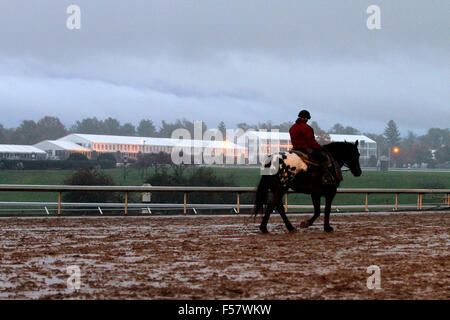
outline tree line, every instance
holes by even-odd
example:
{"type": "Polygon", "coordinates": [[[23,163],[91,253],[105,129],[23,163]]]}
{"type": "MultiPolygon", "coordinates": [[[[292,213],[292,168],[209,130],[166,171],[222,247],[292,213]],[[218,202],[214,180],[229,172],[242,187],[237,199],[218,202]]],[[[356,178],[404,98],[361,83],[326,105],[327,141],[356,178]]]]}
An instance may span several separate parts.
{"type": "MultiPolygon", "coordinates": [[[[70,133],[101,134],[112,135],[158,137],[169,138],[175,129],[183,128],[188,130],[193,137],[194,123],[184,118],[171,122],[162,121],[158,128],[151,119],[143,119],[136,125],[129,123],[122,123],[118,120],[110,117],[102,120],[95,117],[78,120],[68,128],[56,117],[46,116],[36,122],[32,120],[24,120],[17,128],[6,128],[0,123],[0,144],[20,144],[31,145],[41,141],[58,139],[70,133]]],[[[450,133],[448,128],[430,128],[426,134],[420,136],[410,131],[406,137],[401,137],[396,121],[390,120],[386,125],[384,132],[378,133],[362,132],[355,128],[337,123],[328,130],[323,130],[315,120],[310,123],[318,137],[321,144],[329,141],[329,134],[363,134],[377,142],[378,151],[376,157],[391,155],[392,161],[399,166],[418,163],[444,163],[450,161],[450,133]],[[392,149],[395,145],[401,151],[396,154],[391,154],[392,149]]],[[[284,122],[277,125],[270,121],[254,124],[238,123],[237,127],[246,131],[250,129],[259,130],[270,130],[277,129],[281,132],[288,132],[292,122],[284,122]]],[[[220,122],[218,128],[226,138],[226,126],[224,122],[220,122]]],[[[203,122],[203,131],[208,128],[203,122]]]]}
{"type": "MultiPolygon", "coordinates": [[[[67,127],[56,117],[46,116],[36,122],[33,120],[24,120],[17,128],[6,128],[0,123],[0,144],[18,144],[31,145],[44,140],[55,140],[71,133],[96,134],[109,135],[159,137],[170,138],[173,131],[179,128],[184,128],[189,130],[193,136],[194,123],[185,119],[178,119],[172,123],[167,122],[163,120],[158,130],[153,121],[149,119],[142,119],[137,126],[130,123],[121,124],[119,120],[110,117],[101,121],[95,117],[91,118],[87,118],[77,121],[71,127],[67,127]]],[[[203,130],[206,130],[206,125],[203,123],[203,130]]]]}

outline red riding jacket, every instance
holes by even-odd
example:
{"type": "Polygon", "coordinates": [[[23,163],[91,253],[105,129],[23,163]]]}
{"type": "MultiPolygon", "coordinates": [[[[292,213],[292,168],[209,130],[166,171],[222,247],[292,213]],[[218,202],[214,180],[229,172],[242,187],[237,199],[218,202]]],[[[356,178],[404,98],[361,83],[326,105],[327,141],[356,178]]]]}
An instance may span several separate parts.
{"type": "Polygon", "coordinates": [[[314,132],[313,128],[309,126],[306,122],[298,118],[297,120],[292,126],[289,131],[293,148],[298,149],[305,149],[309,148],[316,149],[322,149],[322,147],[315,139],[314,132]]]}

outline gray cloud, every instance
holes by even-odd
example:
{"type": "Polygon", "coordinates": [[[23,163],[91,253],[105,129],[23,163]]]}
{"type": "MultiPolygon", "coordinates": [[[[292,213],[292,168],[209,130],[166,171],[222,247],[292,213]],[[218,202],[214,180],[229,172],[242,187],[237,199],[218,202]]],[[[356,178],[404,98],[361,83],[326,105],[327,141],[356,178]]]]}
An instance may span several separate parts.
{"type": "Polygon", "coordinates": [[[376,1],[381,8],[382,30],[370,31],[366,28],[366,8],[372,1],[249,1],[79,1],[39,2],[17,1],[2,4],[0,15],[0,108],[14,110],[2,123],[12,126],[27,118],[38,118],[46,114],[57,115],[68,124],[77,119],[90,116],[104,117],[111,116],[134,122],[146,116],[157,121],[179,118],[203,119],[213,126],[223,119],[229,126],[241,122],[253,123],[269,120],[280,122],[293,120],[300,106],[306,105],[322,127],[328,128],[337,122],[354,126],[363,131],[381,132],[387,120],[394,119],[403,131],[410,130],[422,132],[432,126],[447,127],[450,114],[448,101],[449,49],[448,38],[450,5],[448,1],[376,1]],[[77,3],[82,9],[82,30],[70,31],[65,28],[66,8],[70,3],[77,3]]]}

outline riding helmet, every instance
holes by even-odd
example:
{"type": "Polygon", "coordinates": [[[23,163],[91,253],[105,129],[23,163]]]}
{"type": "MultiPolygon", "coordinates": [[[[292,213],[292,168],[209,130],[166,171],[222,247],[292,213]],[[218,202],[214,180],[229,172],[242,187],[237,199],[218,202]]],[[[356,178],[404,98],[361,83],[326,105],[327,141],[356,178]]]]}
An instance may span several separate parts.
{"type": "Polygon", "coordinates": [[[306,110],[303,110],[299,112],[298,117],[300,118],[311,119],[310,113],[306,110]]]}

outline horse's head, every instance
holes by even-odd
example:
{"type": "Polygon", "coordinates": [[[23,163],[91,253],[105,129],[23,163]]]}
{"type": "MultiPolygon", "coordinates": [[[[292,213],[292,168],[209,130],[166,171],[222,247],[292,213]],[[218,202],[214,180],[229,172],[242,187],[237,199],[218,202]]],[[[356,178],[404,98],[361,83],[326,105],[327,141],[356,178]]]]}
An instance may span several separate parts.
{"type": "Polygon", "coordinates": [[[362,173],[360,166],[359,160],[360,154],[358,150],[358,139],[355,143],[345,142],[334,142],[324,146],[334,157],[339,163],[342,167],[344,165],[348,167],[354,176],[360,176],[362,173]]]}
{"type": "Polygon", "coordinates": [[[341,158],[345,165],[349,168],[351,172],[354,176],[359,177],[362,173],[362,172],[359,161],[360,155],[358,148],[358,141],[357,139],[355,143],[345,143],[346,147],[346,149],[341,158]]]}

